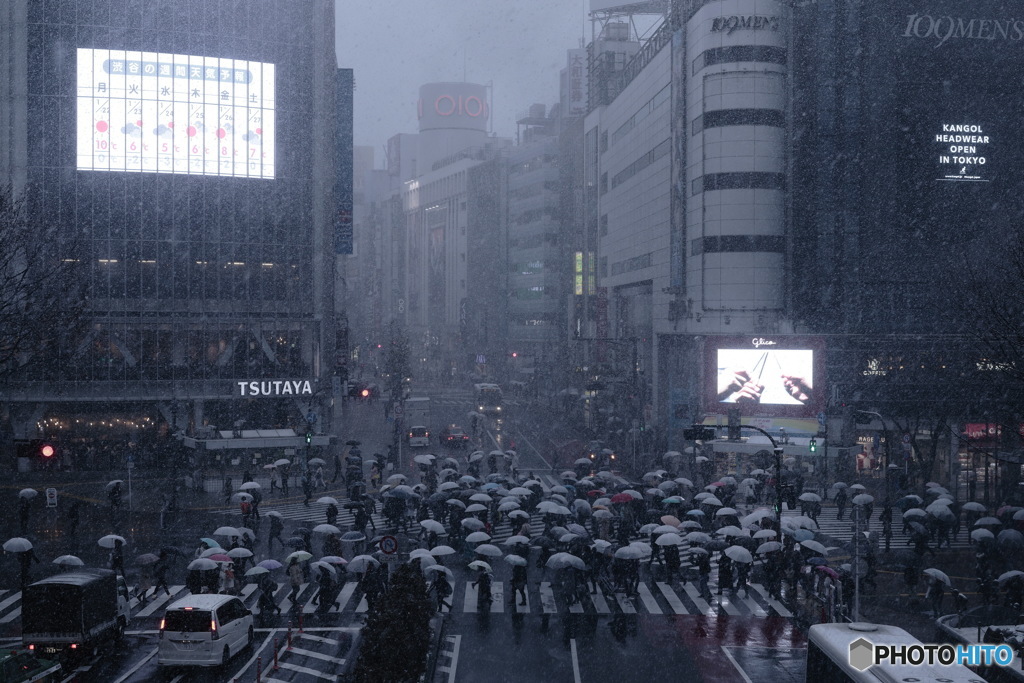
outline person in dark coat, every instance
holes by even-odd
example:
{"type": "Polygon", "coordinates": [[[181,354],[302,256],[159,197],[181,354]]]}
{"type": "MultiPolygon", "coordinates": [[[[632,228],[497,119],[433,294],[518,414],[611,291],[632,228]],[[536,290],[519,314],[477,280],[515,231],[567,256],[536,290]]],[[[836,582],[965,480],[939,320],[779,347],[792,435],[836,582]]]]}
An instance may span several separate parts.
{"type": "Polygon", "coordinates": [[[733,564],[731,559],[723,553],[719,561],[718,568],[718,587],[717,594],[722,595],[724,590],[731,590],[733,586],[733,564]]]}
{"type": "Polygon", "coordinates": [[[526,605],[527,596],[526,591],[528,580],[528,569],[526,565],[512,565],[511,584],[512,590],[511,599],[511,603],[515,604],[515,598],[517,591],[521,597],[520,605],[526,605]]]}
{"type": "Polygon", "coordinates": [[[452,589],[444,572],[438,572],[429,589],[434,591],[437,604],[437,611],[440,612],[444,606],[450,610],[452,606],[444,601],[451,593],[452,589]]]}
{"type": "Polygon", "coordinates": [[[336,525],[337,520],[339,512],[337,505],[333,503],[329,503],[326,508],[326,515],[327,523],[331,525],[336,525]]]}
{"type": "Polygon", "coordinates": [[[125,574],[123,548],[123,542],[115,539],[113,548],[110,557],[110,569],[116,573],[120,572],[127,582],[125,574]]]}
{"type": "Polygon", "coordinates": [[[472,586],[478,588],[479,602],[491,603],[492,599],[492,576],[487,572],[481,569],[476,580],[472,582],[472,586]]]}
{"type": "Polygon", "coordinates": [[[283,549],[285,547],[285,543],[281,537],[284,527],[282,519],[275,515],[270,515],[271,519],[268,543],[268,550],[272,551],[273,547],[273,541],[277,540],[281,545],[283,549]]]}
{"type": "Polygon", "coordinates": [[[269,574],[264,574],[259,583],[260,596],[258,602],[261,616],[270,612],[281,613],[281,608],[274,602],[274,594],[277,589],[277,584],[269,576],[269,574]]]}
{"type": "Polygon", "coordinates": [[[666,582],[671,583],[674,577],[678,576],[680,571],[680,558],[678,546],[667,546],[664,550],[664,562],[666,574],[666,582]]]}
{"type": "Polygon", "coordinates": [[[750,564],[741,562],[736,564],[736,571],[737,581],[735,586],[733,589],[733,594],[738,593],[741,588],[744,592],[745,596],[749,595],[748,577],[750,568],[750,564]]]}
{"type": "Polygon", "coordinates": [[[169,570],[170,561],[166,551],[161,550],[159,554],[159,558],[154,568],[155,585],[153,595],[155,596],[162,587],[167,595],[171,595],[169,593],[167,574],[169,570]]]}
{"type": "Polygon", "coordinates": [[[835,502],[837,509],[837,519],[842,521],[848,498],[847,493],[845,488],[839,488],[835,495],[835,502]]]}
{"type": "Polygon", "coordinates": [[[67,514],[68,522],[68,535],[72,537],[76,535],[78,526],[80,522],[80,501],[75,501],[70,504],[67,514]]]}

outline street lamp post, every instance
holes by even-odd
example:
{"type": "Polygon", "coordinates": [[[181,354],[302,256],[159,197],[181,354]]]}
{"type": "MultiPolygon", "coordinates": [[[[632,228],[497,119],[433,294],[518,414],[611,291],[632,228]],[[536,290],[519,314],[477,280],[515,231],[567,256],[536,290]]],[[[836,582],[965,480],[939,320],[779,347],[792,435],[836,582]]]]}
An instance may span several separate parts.
{"type": "MultiPolygon", "coordinates": [[[[782,480],[781,473],[783,448],[778,444],[770,433],[765,430],[753,425],[739,424],[738,428],[755,430],[766,436],[772,445],[776,469],[776,502],[775,507],[781,531],[782,497],[782,480]]],[[[707,429],[702,425],[694,425],[692,429],[697,430],[707,429]]]]}

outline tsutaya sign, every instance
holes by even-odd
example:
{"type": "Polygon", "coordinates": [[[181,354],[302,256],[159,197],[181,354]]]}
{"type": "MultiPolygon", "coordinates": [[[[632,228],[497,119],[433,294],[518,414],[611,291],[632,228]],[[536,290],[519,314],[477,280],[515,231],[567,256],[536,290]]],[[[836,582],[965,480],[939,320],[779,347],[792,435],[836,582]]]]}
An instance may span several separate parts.
{"type": "Polygon", "coordinates": [[[251,381],[237,381],[238,391],[238,397],[270,397],[293,396],[313,396],[313,391],[310,380],[255,380],[251,381]]]}
{"type": "Polygon", "coordinates": [[[954,17],[949,15],[934,16],[926,14],[907,14],[907,21],[903,33],[903,38],[930,38],[937,41],[936,48],[951,40],[968,39],[994,41],[1012,41],[1019,42],[1024,40],[1024,19],[991,19],[954,17]]]}

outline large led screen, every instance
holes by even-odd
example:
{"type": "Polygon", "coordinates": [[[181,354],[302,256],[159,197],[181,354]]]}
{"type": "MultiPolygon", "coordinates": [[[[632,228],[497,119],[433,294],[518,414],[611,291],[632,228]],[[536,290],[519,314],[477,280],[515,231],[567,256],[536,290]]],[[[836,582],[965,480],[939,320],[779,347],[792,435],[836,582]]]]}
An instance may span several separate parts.
{"type": "Polygon", "coordinates": [[[719,403],[752,403],[774,405],[806,405],[812,402],[814,395],[814,351],[809,349],[803,350],[777,349],[767,348],[737,349],[721,348],[717,350],[717,372],[716,397],[719,403]]]}
{"type": "Polygon", "coordinates": [[[78,170],[178,173],[273,179],[275,166],[274,149],[274,64],[248,61],[161,53],[81,49],[77,50],[77,166],[78,170]]]}

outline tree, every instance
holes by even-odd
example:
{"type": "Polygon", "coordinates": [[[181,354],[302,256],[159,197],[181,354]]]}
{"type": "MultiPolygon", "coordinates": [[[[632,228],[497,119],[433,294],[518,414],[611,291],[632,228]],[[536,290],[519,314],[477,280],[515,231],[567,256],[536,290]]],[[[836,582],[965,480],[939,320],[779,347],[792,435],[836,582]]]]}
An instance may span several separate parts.
{"type": "Polygon", "coordinates": [[[431,642],[430,621],[434,611],[422,572],[406,564],[400,566],[391,577],[389,589],[375,604],[368,614],[367,622],[362,631],[362,641],[352,679],[355,683],[377,683],[384,680],[393,683],[411,683],[419,680],[425,671],[431,642]]]}
{"type": "Polygon", "coordinates": [[[392,320],[388,325],[386,335],[386,343],[384,364],[387,375],[387,389],[391,397],[396,400],[401,398],[403,394],[404,379],[411,374],[410,361],[410,346],[408,338],[404,330],[397,321],[392,320]]]}
{"type": "Polygon", "coordinates": [[[55,360],[63,342],[77,335],[83,323],[86,300],[81,263],[75,243],[61,235],[57,223],[31,221],[23,201],[9,188],[0,188],[0,379],[8,378],[25,366],[55,360]]]}

